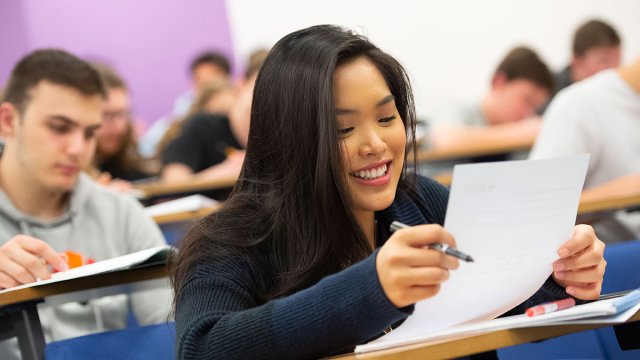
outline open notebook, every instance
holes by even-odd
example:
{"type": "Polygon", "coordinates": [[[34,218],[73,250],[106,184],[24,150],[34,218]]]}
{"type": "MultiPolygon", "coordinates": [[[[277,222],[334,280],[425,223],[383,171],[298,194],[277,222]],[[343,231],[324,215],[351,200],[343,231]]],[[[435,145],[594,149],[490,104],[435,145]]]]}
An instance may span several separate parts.
{"type": "Polygon", "coordinates": [[[169,252],[171,247],[167,245],[160,246],[121,256],[101,261],[71,269],[66,271],[53,274],[51,278],[46,280],[39,280],[35,282],[18,286],[3,290],[0,290],[0,294],[25,288],[38,286],[97,274],[120,270],[143,267],[166,263],[169,252]]]}

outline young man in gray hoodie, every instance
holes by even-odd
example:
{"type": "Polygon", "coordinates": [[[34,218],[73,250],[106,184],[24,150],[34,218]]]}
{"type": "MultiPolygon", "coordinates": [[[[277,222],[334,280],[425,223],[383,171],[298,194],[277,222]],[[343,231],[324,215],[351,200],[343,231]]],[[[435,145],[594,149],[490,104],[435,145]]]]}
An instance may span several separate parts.
{"type": "MultiPolygon", "coordinates": [[[[82,172],[92,159],[96,144],[95,132],[100,127],[102,106],[106,93],[98,73],[87,63],[63,51],[48,49],[33,52],[18,62],[13,70],[0,105],[0,125],[5,144],[0,160],[0,289],[49,278],[53,270],[64,271],[67,267],[62,251],[71,250],[98,261],[165,244],[160,229],[143,212],[142,207],[133,199],[99,186],[82,172]]],[[[145,324],[166,321],[170,300],[168,287],[124,295],[111,296],[82,303],[73,303],[40,308],[39,313],[47,342],[83,335],[88,333],[125,327],[129,300],[139,323],[145,324]]],[[[17,358],[16,340],[0,341],[0,359],[17,358]]]]}

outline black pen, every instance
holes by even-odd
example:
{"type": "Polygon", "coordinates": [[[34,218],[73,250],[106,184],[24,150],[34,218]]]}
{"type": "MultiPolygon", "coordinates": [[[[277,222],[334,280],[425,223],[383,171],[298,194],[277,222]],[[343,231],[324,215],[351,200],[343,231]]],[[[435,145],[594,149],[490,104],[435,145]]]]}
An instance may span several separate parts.
{"type": "MultiPolygon", "coordinates": [[[[472,257],[460,251],[445,244],[439,243],[429,244],[428,247],[429,248],[440,252],[457,258],[464,261],[469,262],[474,262],[472,257]]],[[[403,228],[408,228],[409,226],[398,221],[393,221],[390,226],[391,233],[403,228]]]]}

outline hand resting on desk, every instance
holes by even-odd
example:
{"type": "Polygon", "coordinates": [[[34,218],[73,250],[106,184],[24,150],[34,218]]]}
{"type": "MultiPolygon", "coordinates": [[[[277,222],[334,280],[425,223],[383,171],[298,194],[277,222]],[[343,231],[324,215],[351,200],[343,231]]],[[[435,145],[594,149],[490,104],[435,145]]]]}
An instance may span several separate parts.
{"type": "Polygon", "coordinates": [[[51,275],[50,265],[55,271],[65,271],[68,267],[65,258],[44,241],[25,235],[16,235],[6,243],[0,247],[0,289],[8,288],[27,283],[33,282],[37,279],[49,279],[51,275]]]}
{"type": "Polygon", "coordinates": [[[107,172],[103,172],[94,180],[99,184],[117,191],[127,193],[133,189],[133,184],[128,181],[116,178],[112,178],[111,174],[107,172]]]}

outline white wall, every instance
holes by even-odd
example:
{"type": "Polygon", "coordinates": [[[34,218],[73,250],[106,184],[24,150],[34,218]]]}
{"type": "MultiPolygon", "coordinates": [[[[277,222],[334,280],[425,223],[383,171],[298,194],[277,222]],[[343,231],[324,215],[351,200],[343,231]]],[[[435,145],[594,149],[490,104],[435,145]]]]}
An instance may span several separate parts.
{"type": "Polygon", "coordinates": [[[315,24],[328,23],[344,25],[368,36],[374,43],[400,60],[412,76],[419,116],[425,115],[442,101],[448,99],[475,100],[486,89],[495,66],[511,47],[521,44],[532,46],[554,70],[558,70],[569,60],[572,35],[576,27],[587,20],[596,17],[611,23],[623,37],[623,60],[628,62],[640,55],[640,1],[634,0],[432,0],[425,1],[399,0],[319,0],[311,1],[289,0],[226,0],[237,59],[244,59],[253,49],[270,46],[287,33],[315,24]]]}

